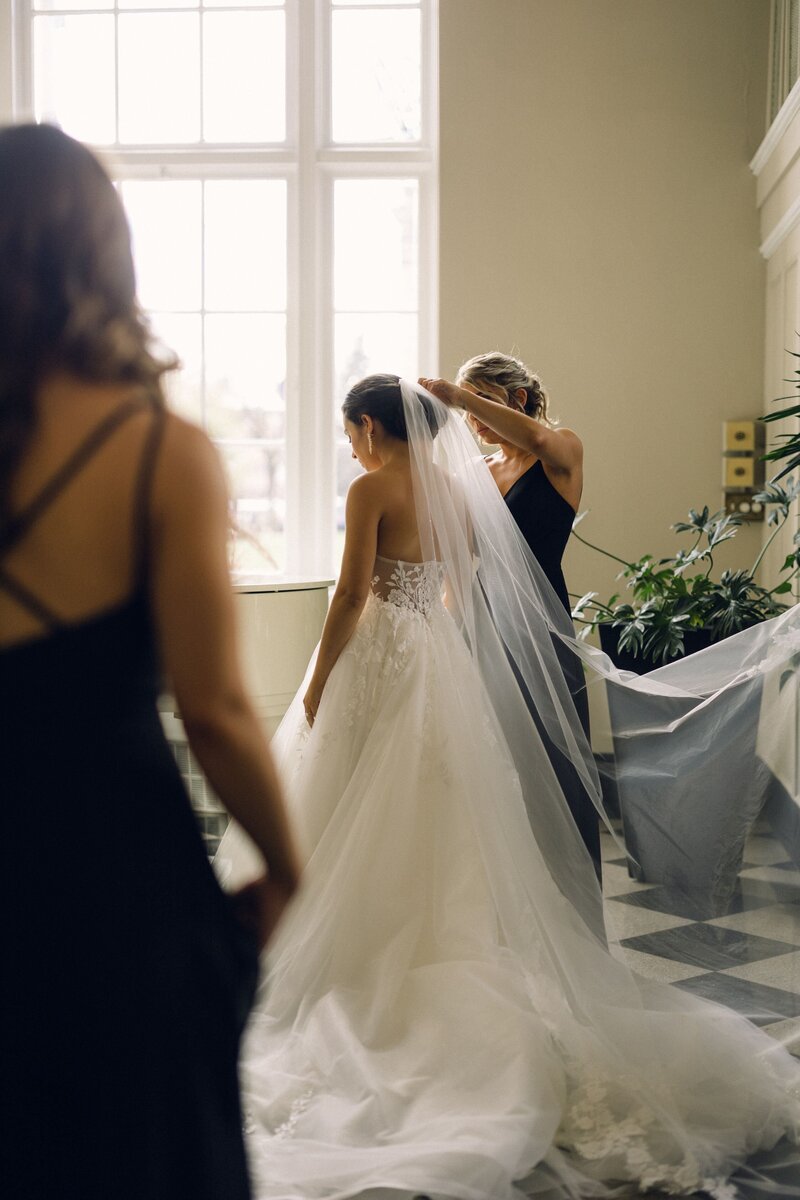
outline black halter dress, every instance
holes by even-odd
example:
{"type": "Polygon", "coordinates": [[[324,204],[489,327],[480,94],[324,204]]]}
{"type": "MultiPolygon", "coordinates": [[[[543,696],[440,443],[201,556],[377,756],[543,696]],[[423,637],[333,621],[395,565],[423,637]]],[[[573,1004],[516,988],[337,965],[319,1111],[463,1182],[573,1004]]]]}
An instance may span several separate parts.
{"type": "MultiPolygon", "coordinates": [[[[548,479],[541,460],[537,461],[512,484],[504,497],[509,510],[525,539],[567,612],[572,611],[561,563],[575,516],[574,510],[548,479]]],[[[539,730],[573,817],[595,865],[596,873],[600,874],[600,849],[598,815],[570,761],[550,740],[530,698],[526,695],[529,710],[539,730]]],[[[589,710],[582,664],[558,639],[554,639],[555,649],[571,692],[582,727],[589,739],[589,710]]]]}
{"type": "Polygon", "coordinates": [[[99,427],[46,490],[0,535],[0,586],[40,619],[43,635],[0,649],[0,785],[3,799],[2,962],[0,1041],[0,1173],[4,1195],[34,1200],[247,1200],[250,1194],[241,1127],[237,1073],[238,1043],[257,980],[257,952],[247,932],[236,922],[210,868],[199,831],[158,717],[159,666],[147,595],[147,506],[149,483],[164,416],[155,408],[139,470],[134,511],[136,585],[127,602],[76,623],[64,623],[2,565],[7,554],[130,413],[141,410],[141,402],[125,405],[99,427]]]}

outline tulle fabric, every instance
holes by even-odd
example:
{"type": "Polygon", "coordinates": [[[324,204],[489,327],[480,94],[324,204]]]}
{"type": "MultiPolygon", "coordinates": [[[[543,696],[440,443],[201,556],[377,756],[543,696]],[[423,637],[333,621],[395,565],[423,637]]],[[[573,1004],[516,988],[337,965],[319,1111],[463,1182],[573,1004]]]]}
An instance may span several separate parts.
{"type": "MultiPolygon", "coordinates": [[[[758,814],[765,811],[791,857],[800,867],[800,605],[705,650],[639,677],[618,669],[606,654],[576,637],[571,621],[508,511],[462,420],[452,415],[433,439],[417,387],[403,384],[415,491],[426,557],[441,557],[453,582],[451,604],[510,744],[537,841],[561,890],[571,898],[585,923],[602,936],[599,889],[585,871],[585,858],[559,787],[542,786],[536,770],[541,751],[509,683],[508,666],[536,711],[552,747],[570,763],[576,779],[616,839],[604,806],[607,793],[618,796],[624,824],[624,840],[616,838],[633,874],[685,898],[687,912],[702,920],[726,914],[736,889],[747,837],[758,814]],[[596,763],[564,675],[565,660],[583,669],[587,689],[602,693],[592,715],[594,731],[606,742],[613,740],[614,756],[596,763]]],[[[428,410],[437,403],[425,393],[428,410]]]]}
{"type": "Polygon", "coordinates": [[[800,605],[779,616],[640,677],[618,671],[604,654],[582,643],[577,650],[585,662],[587,686],[606,687],[608,734],[614,739],[613,780],[621,798],[626,848],[632,873],[687,897],[693,913],[705,919],[727,913],[738,881],[748,834],[760,813],[766,813],[789,858],[800,862],[800,605]]]}
{"type": "MultiPolygon", "coordinates": [[[[655,1188],[679,1195],[704,1189],[722,1199],[734,1195],[727,1181],[754,1153],[800,1133],[800,1067],[782,1048],[734,1012],[633,974],[607,952],[598,884],[518,685],[520,678],[600,805],[599,782],[555,655],[553,637],[572,637],[524,554],[513,556],[513,522],[501,519],[497,492],[459,420],[404,385],[414,487],[425,553],[422,565],[377,560],[372,593],[357,628],[327,682],[313,730],[306,726],[299,690],[273,744],[307,866],[304,886],[278,934],[245,1045],[243,1084],[256,1195],[263,1200],[342,1200],[379,1188],[461,1200],[604,1195],[655,1188]],[[432,410],[442,427],[434,440],[428,418],[432,410]]],[[[231,885],[248,877],[258,863],[243,833],[230,829],[217,859],[231,885]]]]}

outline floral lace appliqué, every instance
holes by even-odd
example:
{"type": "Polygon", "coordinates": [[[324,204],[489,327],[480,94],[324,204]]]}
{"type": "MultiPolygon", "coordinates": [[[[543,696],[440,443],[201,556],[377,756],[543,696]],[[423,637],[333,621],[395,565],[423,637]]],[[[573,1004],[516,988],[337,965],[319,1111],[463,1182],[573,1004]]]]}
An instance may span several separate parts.
{"type": "Polygon", "coordinates": [[[442,600],[443,569],[440,563],[433,562],[411,563],[399,561],[390,564],[393,568],[387,580],[382,580],[378,574],[373,580],[373,589],[379,598],[396,607],[426,615],[430,613],[435,606],[441,606],[442,600]]]}
{"type": "MultiPolygon", "coordinates": [[[[289,1139],[294,1135],[298,1121],[307,1108],[313,1096],[313,1091],[309,1089],[294,1099],[291,1104],[287,1118],[271,1131],[271,1137],[275,1140],[281,1141],[289,1139]]],[[[252,1135],[263,1133],[263,1127],[251,1112],[247,1110],[244,1125],[244,1133],[252,1135]]]]}
{"type": "Polygon", "coordinates": [[[724,1176],[709,1177],[696,1157],[686,1148],[670,1162],[659,1161],[659,1145],[664,1143],[663,1128],[654,1110],[644,1102],[635,1102],[632,1097],[613,1096],[606,1080],[599,1076],[582,1079],[575,1087],[558,1135],[558,1144],[587,1161],[613,1163],[623,1179],[636,1182],[642,1191],[658,1190],[673,1196],[703,1192],[717,1200],[735,1200],[736,1191],[724,1176]]]}

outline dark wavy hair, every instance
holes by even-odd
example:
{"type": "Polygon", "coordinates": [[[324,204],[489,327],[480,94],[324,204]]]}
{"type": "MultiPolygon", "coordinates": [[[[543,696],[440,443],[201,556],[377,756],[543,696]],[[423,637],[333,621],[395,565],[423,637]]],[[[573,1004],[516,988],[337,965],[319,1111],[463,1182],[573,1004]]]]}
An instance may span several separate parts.
{"type": "MultiPolygon", "coordinates": [[[[343,416],[353,424],[359,424],[361,416],[368,415],[379,421],[388,435],[406,442],[408,437],[399,376],[390,374],[374,374],[364,378],[350,389],[342,406],[343,416]]],[[[432,437],[436,436],[446,417],[439,406],[434,404],[426,394],[418,393],[432,437]]]]}
{"type": "Polygon", "coordinates": [[[10,485],[36,428],[36,392],[46,374],[61,368],[88,382],[138,384],[157,401],[163,403],[161,375],[177,363],[153,351],[151,334],[137,302],[128,223],[119,197],[105,169],[90,151],[52,125],[21,125],[0,129],[0,529],[10,518],[10,485]]]}

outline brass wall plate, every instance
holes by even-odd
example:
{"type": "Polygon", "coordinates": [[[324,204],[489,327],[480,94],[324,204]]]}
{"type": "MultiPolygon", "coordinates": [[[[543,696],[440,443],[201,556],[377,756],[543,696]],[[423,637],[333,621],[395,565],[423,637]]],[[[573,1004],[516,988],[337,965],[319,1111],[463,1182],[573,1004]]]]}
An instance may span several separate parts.
{"type": "Polygon", "coordinates": [[[739,489],[754,488],[755,484],[755,464],[752,457],[743,457],[729,458],[725,457],[723,461],[723,486],[727,488],[739,489]]]}
{"type": "Polygon", "coordinates": [[[763,423],[755,420],[737,420],[723,422],[723,452],[745,453],[755,454],[763,449],[765,432],[763,423]]]}
{"type": "Polygon", "coordinates": [[[736,515],[746,522],[758,522],[763,521],[765,513],[763,505],[754,501],[751,492],[726,490],[724,498],[725,506],[725,512],[730,515],[736,515]]]}

